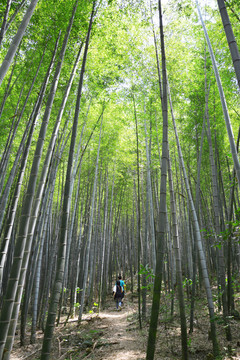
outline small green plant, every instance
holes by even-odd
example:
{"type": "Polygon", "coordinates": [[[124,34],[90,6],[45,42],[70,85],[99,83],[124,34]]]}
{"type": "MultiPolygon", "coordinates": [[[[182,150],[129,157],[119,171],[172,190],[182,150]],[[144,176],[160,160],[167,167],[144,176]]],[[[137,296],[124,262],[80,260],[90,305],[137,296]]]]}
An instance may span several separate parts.
{"type": "MultiPolygon", "coordinates": [[[[141,263],[140,268],[139,274],[141,275],[145,275],[146,276],[146,280],[151,279],[151,280],[154,279],[155,276],[153,272],[153,270],[148,264],[144,267],[141,263]]],[[[151,290],[153,286],[153,282],[148,283],[146,286],[141,286],[141,289],[144,289],[151,290]]]]}
{"type": "Polygon", "coordinates": [[[192,279],[185,278],[183,281],[183,287],[190,286],[192,286],[193,281],[192,280],[192,279]]]}
{"type": "Polygon", "coordinates": [[[153,272],[153,270],[154,269],[150,268],[149,264],[148,264],[144,267],[141,263],[140,268],[139,274],[142,275],[146,275],[147,280],[148,278],[152,278],[152,280],[155,276],[153,272]]]}
{"type": "Polygon", "coordinates": [[[88,311],[89,314],[92,314],[97,311],[97,310],[99,306],[99,304],[95,302],[94,302],[91,310],[88,311]]]}
{"type": "Polygon", "coordinates": [[[187,345],[189,349],[190,348],[192,343],[192,339],[189,337],[187,341],[187,345]]]}

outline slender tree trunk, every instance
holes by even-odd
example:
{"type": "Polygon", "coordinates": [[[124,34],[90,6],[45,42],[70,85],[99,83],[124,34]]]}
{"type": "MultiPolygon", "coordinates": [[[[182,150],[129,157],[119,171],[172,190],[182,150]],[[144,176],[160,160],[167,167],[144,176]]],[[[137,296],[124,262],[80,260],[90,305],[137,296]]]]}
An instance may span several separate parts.
{"type": "MultiPolygon", "coordinates": [[[[24,134],[17,154],[7,182],[0,201],[0,228],[1,228],[5,210],[6,208],[8,198],[13,181],[16,174],[17,165],[21,155],[23,146],[26,139],[28,129],[31,124],[32,117],[31,117],[28,123],[26,130],[24,134]]],[[[46,48],[46,46],[45,48],[39,64],[35,75],[30,88],[20,115],[19,116],[18,123],[21,119],[24,111],[28,100],[34,85],[36,79],[40,69],[45,53],[46,48]]]]}
{"type": "MultiPolygon", "coordinates": [[[[233,207],[234,199],[235,183],[233,183],[231,187],[229,200],[228,219],[228,237],[227,258],[227,290],[228,304],[227,302],[228,308],[228,312],[231,316],[233,313],[234,308],[233,291],[232,274],[233,266],[232,245],[232,238],[233,234],[232,233],[233,207]]],[[[240,127],[239,125],[237,144],[237,151],[238,153],[240,138],[240,127]]],[[[236,178],[235,177],[235,168],[233,171],[232,179],[236,178]]]]}
{"type": "MultiPolygon", "coordinates": [[[[143,239],[142,260],[143,271],[142,276],[142,318],[144,322],[146,319],[147,296],[147,277],[146,272],[145,270],[148,262],[147,259],[148,250],[149,236],[149,197],[147,185],[145,183],[146,195],[145,201],[146,205],[144,210],[144,199],[142,199],[142,205],[143,209],[142,212],[142,216],[143,220],[145,217],[145,229],[143,229],[143,235],[144,233],[143,239]]],[[[144,183],[143,185],[142,194],[144,194],[145,193],[144,188],[144,183]]]]}
{"type": "Polygon", "coordinates": [[[236,75],[239,88],[240,88],[240,55],[236,40],[233,32],[231,24],[226,7],[224,1],[225,0],[217,0],[219,9],[221,16],[223,25],[227,39],[234,67],[236,75]]]}
{"type": "Polygon", "coordinates": [[[164,36],[162,18],[162,13],[161,0],[158,0],[161,43],[162,65],[163,90],[162,95],[162,106],[163,126],[162,149],[162,156],[160,195],[160,202],[159,225],[158,223],[159,231],[157,241],[157,245],[156,264],[154,284],[152,305],[148,339],[146,360],[153,360],[154,358],[159,311],[162,279],[164,246],[166,229],[166,192],[167,178],[168,156],[168,110],[167,87],[166,62],[165,51],[164,36]]]}
{"type": "Polygon", "coordinates": [[[20,71],[19,73],[16,77],[11,87],[10,87],[16,65],[19,53],[20,52],[18,52],[15,57],[14,63],[12,67],[11,73],[9,77],[7,85],[5,90],[4,95],[0,108],[0,119],[1,119],[6,102],[7,99],[9,95],[10,95],[14,85],[15,85],[20,75],[20,71]]]}
{"type": "Polygon", "coordinates": [[[22,0],[18,6],[16,8],[14,12],[11,17],[6,24],[5,30],[5,34],[6,33],[9,27],[13,22],[19,12],[23,6],[25,4],[26,0],[22,0]]]}
{"type": "Polygon", "coordinates": [[[238,186],[240,190],[240,165],[237,152],[235,143],[231,124],[228,111],[226,102],[222,86],[221,81],[219,74],[218,69],[215,58],[210,41],[201,13],[200,8],[198,4],[198,0],[196,0],[196,2],[197,8],[202,25],[209,50],[211,57],[212,63],[214,70],[215,76],[217,83],[221,101],[225,122],[228,134],[231,152],[234,165],[238,182],[238,186]]]}
{"type": "Polygon", "coordinates": [[[6,11],[5,9],[4,17],[2,25],[0,32],[0,50],[1,48],[1,47],[5,31],[9,12],[11,5],[12,0],[7,0],[6,11]]]}
{"type": "Polygon", "coordinates": [[[152,182],[151,178],[150,159],[150,153],[148,143],[148,137],[146,123],[146,119],[144,119],[145,137],[146,150],[147,166],[147,191],[150,210],[149,214],[150,222],[151,245],[152,247],[152,258],[153,268],[155,271],[156,261],[156,243],[155,236],[154,215],[153,203],[152,192],[152,182]]]}
{"type": "MultiPolygon", "coordinates": [[[[15,189],[14,200],[12,204],[10,215],[8,220],[8,224],[4,241],[5,242],[4,249],[1,259],[0,270],[0,279],[6,259],[7,251],[11,236],[17,207],[19,197],[22,184],[23,178],[25,172],[25,168],[27,164],[28,155],[30,147],[35,126],[44,96],[51,72],[55,58],[57,49],[58,39],[55,48],[50,65],[49,66],[43,85],[38,98],[36,102],[28,123],[31,127],[29,131],[27,143],[22,157],[20,169],[18,177],[17,185],[15,189]]],[[[9,177],[10,178],[15,173],[15,169],[12,175],[12,170],[9,177]]],[[[17,167],[17,161],[13,166],[17,167]]],[[[26,134],[27,137],[27,131],[26,134]]]]}
{"type": "Polygon", "coordinates": [[[170,89],[169,91],[169,97],[171,109],[172,118],[178,150],[179,158],[184,177],[185,185],[188,196],[189,201],[192,214],[195,233],[196,243],[198,250],[201,267],[208,303],[208,307],[209,311],[211,332],[211,338],[213,345],[213,350],[214,356],[219,356],[219,349],[217,339],[215,321],[214,307],[213,300],[209,278],[207,269],[207,265],[201,237],[199,225],[195,208],[193,201],[188,179],[185,167],[182,153],[177,131],[171,100],[170,95],[170,89]]]}
{"type": "MultiPolygon", "coordinates": [[[[36,265],[36,271],[34,271],[33,278],[35,278],[34,287],[34,291],[32,303],[32,325],[30,342],[35,343],[36,338],[36,334],[37,316],[40,312],[40,307],[39,305],[41,296],[39,296],[40,290],[40,281],[41,269],[43,266],[42,262],[43,252],[43,245],[44,241],[47,247],[48,242],[47,241],[48,229],[51,225],[51,216],[54,188],[56,182],[57,172],[58,167],[66,144],[64,136],[62,140],[61,148],[56,150],[56,160],[50,171],[48,188],[43,197],[42,206],[41,204],[42,209],[47,209],[42,211],[44,221],[42,225],[43,229],[40,235],[40,246],[38,258],[36,265]]],[[[21,327],[21,341],[24,336],[25,328],[26,316],[27,318],[29,300],[28,303],[25,295],[21,312],[21,316],[23,319],[23,323],[21,327]]],[[[67,124],[69,119],[67,119],[64,128],[67,124]]]]}
{"type": "Polygon", "coordinates": [[[178,231],[178,226],[176,213],[176,209],[174,189],[173,183],[171,165],[171,161],[169,157],[168,167],[169,187],[170,191],[171,203],[171,208],[173,228],[173,237],[174,241],[173,241],[175,253],[176,263],[177,286],[178,292],[179,308],[180,312],[181,328],[182,350],[182,358],[186,360],[188,359],[187,333],[187,329],[185,311],[184,296],[182,280],[182,274],[181,257],[179,240],[178,231]]]}
{"type": "MultiPolygon", "coordinates": [[[[36,220],[39,212],[42,195],[47,179],[48,169],[49,168],[56,142],[62,117],[68,97],[72,84],[76,71],[81,51],[82,45],[81,44],[74,66],[71,73],[69,81],[67,85],[63,99],[57,117],[49,144],[46,157],[45,158],[37,190],[35,199],[33,204],[31,218],[28,232],[30,237],[33,236],[34,231],[36,224],[36,220]]],[[[66,33],[62,50],[62,54],[59,59],[63,59],[73,22],[77,6],[77,1],[74,7],[68,28],[66,33]]],[[[73,180],[75,177],[73,175],[73,180]]],[[[54,170],[57,171],[57,168],[54,170]]]]}
{"type": "Polygon", "coordinates": [[[14,113],[13,120],[11,128],[6,144],[1,160],[0,168],[1,170],[1,174],[0,179],[1,177],[0,186],[0,192],[2,192],[4,185],[6,174],[6,170],[8,165],[12,147],[14,141],[16,136],[20,121],[20,117],[18,117],[18,108],[23,92],[25,84],[25,81],[20,92],[17,105],[14,113]]]}
{"type": "MultiPolygon", "coordinates": [[[[11,272],[8,283],[8,289],[1,314],[0,327],[0,359],[6,339],[6,335],[5,331],[9,328],[10,323],[9,322],[13,310],[14,300],[18,291],[16,305],[17,309],[14,310],[16,317],[11,319],[11,333],[8,340],[10,350],[15,332],[13,329],[16,325],[20,302],[21,294],[23,290],[23,285],[26,273],[27,264],[28,262],[31,244],[29,241],[27,244],[27,235],[29,224],[30,216],[36,184],[38,171],[39,167],[49,118],[54,97],[56,92],[57,84],[59,77],[59,73],[56,72],[48,99],[40,131],[32,165],[28,186],[25,198],[23,203],[18,236],[16,242],[15,253],[11,272]],[[22,263],[24,264],[23,271],[21,271],[22,263]],[[23,252],[24,254],[24,260],[23,257],[23,252]]],[[[4,354],[5,357],[10,355],[10,351],[5,351],[4,354]]]]}
{"type": "MultiPolygon", "coordinates": [[[[213,148],[211,134],[209,115],[208,108],[207,83],[206,74],[205,72],[205,98],[206,111],[205,111],[207,122],[207,131],[209,147],[210,165],[211,163],[212,177],[213,197],[213,201],[216,235],[219,237],[221,233],[220,224],[220,218],[219,202],[220,196],[217,182],[216,165],[214,159],[213,148]]],[[[225,329],[228,342],[231,340],[231,331],[229,322],[227,320],[227,314],[228,316],[227,307],[226,289],[225,280],[225,267],[224,260],[223,245],[222,247],[217,249],[218,257],[218,270],[221,290],[221,294],[223,306],[223,316],[225,324],[225,329]]],[[[205,60],[205,70],[206,72],[206,58],[205,60]]],[[[219,240],[216,238],[217,242],[219,240]]]]}
{"type": "Polygon", "coordinates": [[[139,161],[139,150],[138,129],[138,124],[136,110],[134,95],[133,96],[134,112],[136,131],[136,140],[137,150],[136,148],[137,156],[137,181],[138,185],[137,200],[137,255],[137,272],[138,300],[138,317],[140,330],[142,328],[141,309],[141,285],[140,276],[141,246],[141,219],[140,212],[141,214],[140,203],[140,182],[139,161]]]}
{"type": "MultiPolygon", "coordinates": [[[[22,209],[23,213],[21,221],[20,232],[18,236],[19,241],[16,245],[15,254],[16,252],[16,258],[15,265],[12,266],[11,274],[10,275],[6,297],[1,314],[0,327],[0,357],[1,359],[3,348],[5,343],[9,325],[9,323],[12,313],[14,301],[16,294],[20,272],[22,260],[22,255],[25,245],[26,235],[28,224],[29,218],[27,214],[30,214],[31,207],[33,194],[34,193],[37,170],[39,163],[40,159],[37,153],[36,159],[37,159],[32,168],[32,174],[33,174],[30,178],[27,192],[22,209]]],[[[56,54],[59,38],[58,39],[55,48],[54,54],[45,80],[46,80],[42,89],[42,95],[44,94],[50,74],[54,59],[56,54]]],[[[34,115],[35,119],[33,122],[34,123],[37,115],[39,111],[42,99],[40,95],[37,105],[35,110],[34,108],[34,115]]],[[[38,152],[41,152],[40,143],[36,149],[35,154],[38,152]]],[[[44,135],[41,133],[42,137],[44,135]]]]}
{"type": "Polygon", "coordinates": [[[103,288],[104,270],[104,266],[106,259],[106,241],[107,233],[108,225],[107,227],[108,215],[108,201],[109,187],[108,182],[109,184],[108,174],[108,170],[107,168],[106,181],[105,200],[104,213],[103,232],[102,236],[103,236],[102,242],[102,246],[101,265],[100,273],[99,290],[99,300],[98,304],[99,310],[100,311],[103,304],[102,298],[103,288]]]}
{"type": "Polygon", "coordinates": [[[20,43],[24,35],[26,29],[38,2],[38,0],[32,0],[25,14],[16,34],[11,44],[3,62],[0,68],[0,87],[1,85],[3,80],[12,62],[17,50],[20,43]]]}
{"type": "Polygon", "coordinates": [[[95,2],[94,2],[89,24],[82,64],[78,88],[77,98],[73,125],[71,141],[69,153],[68,162],[64,192],[64,200],[62,212],[60,233],[59,240],[59,245],[57,266],[56,277],[54,283],[54,288],[51,296],[46,327],[45,331],[41,356],[41,360],[45,360],[49,359],[51,351],[51,345],[53,333],[55,325],[56,312],[62,286],[63,277],[65,261],[66,248],[67,230],[69,215],[71,200],[69,196],[73,163],[75,145],[76,141],[78,123],[83,84],[83,80],[87,57],[89,43],[95,8],[95,2]]]}
{"type": "Polygon", "coordinates": [[[52,209],[52,202],[53,192],[52,194],[48,204],[44,218],[44,227],[42,233],[40,237],[40,243],[38,256],[37,260],[36,275],[34,283],[33,303],[32,316],[31,336],[30,341],[33,345],[36,341],[36,326],[37,322],[38,302],[39,298],[40,280],[42,262],[43,254],[44,242],[47,241],[47,228],[49,223],[49,219],[51,219],[50,213],[52,209]]]}
{"type": "Polygon", "coordinates": [[[85,299],[86,287],[88,275],[89,260],[90,254],[92,235],[92,231],[93,215],[95,200],[97,183],[98,171],[99,162],[99,158],[101,139],[101,134],[103,118],[103,112],[102,115],[102,119],[99,137],[98,149],[96,162],[95,171],[94,183],[93,187],[91,203],[90,210],[90,215],[88,227],[87,242],[86,246],[85,263],[85,267],[84,265],[85,271],[83,277],[83,283],[81,297],[81,301],[78,319],[81,323],[83,312],[84,303],[85,299]]]}
{"type": "MultiPolygon", "coordinates": [[[[107,254],[105,270],[105,286],[104,291],[108,292],[107,291],[107,277],[109,273],[109,269],[110,257],[112,243],[111,242],[112,237],[113,219],[113,207],[114,197],[115,179],[115,171],[114,173],[112,182],[111,197],[110,210],[108,226],[107,241],[106,248],[107,246],[107,254]]],[[[104,300],[106,295],[107,294],[104,294],[104,300]]]]}

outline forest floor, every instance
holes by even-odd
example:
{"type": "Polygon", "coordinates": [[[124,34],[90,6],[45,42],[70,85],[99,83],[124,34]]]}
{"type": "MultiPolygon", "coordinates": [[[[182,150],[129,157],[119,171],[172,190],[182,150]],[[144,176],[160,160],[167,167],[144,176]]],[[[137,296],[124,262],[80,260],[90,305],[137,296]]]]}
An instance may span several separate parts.
{"type": "MultiPolygon", "coordinates": [[[[146,350],[148,331],[148,324],[144,325],[142,330],[139,329],[137,313],[137,296],[132,298],[129,294],[125,299],[122,311],[116,312],[114,301],[109,297],[105,309],[99,313],[95,312],[85,314],[80,325],[78,325],[77,319],[70,319],[66,326],[64,325],[65,318],[63,317],[60,324],[55,330],[52,352],[52,359],[57,360],[79,360],[83,359],[96,360],[144,360],[146,356],[146,350]]],[[[181,359],[181,341],[180,334],[179,315],[170,316],[170,299],[168,294],[161,297],[161,305],[158,332],[157,346],[155,354],[155,360],[166,360],[181,359]]],[[[213,359],[212,352],[212,344],[208,337],[209,322],[206,301],[203,297],[196,301],[196,312],[194,333],[189,334],[189,360],[209,360],[213,359]]],[[[231,319],[232,341],[227,343],[225,336],[225,332],[221,324],[217,324],[218,338],[221,350],[221,357],[218,359],[227,360],[231,359],[234,360],[240,359],[240,320],[231,319]]],[[[11,356],[11,360],[35,360],[40,358],[40,354],[43,335],[40,330],[37,335],[37,343],[33,345],[19,346],[19,335],[17,335],[13,351],[11,356]]],[[[177,310],[177,302],[174,309],[177,310]]],[[[185,310],[189,314],[189,308],[185,310]]],[[[27,332],[27,338],[31,335],[27,332]]]]}

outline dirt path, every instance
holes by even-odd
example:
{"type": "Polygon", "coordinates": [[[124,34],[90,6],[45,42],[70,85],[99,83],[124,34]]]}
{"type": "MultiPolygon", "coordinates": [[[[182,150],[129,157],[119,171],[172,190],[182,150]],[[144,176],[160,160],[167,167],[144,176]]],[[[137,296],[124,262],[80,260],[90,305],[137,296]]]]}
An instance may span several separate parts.
{"type": "MultiPolygon", "coordinates": [[[[137,298],[132,302],[130,298],[125,299],[122,311],[116,312],[114,300],[110,296],[106,304],[106,308],[99,313],[95,312],[84,314],[81,324],[79,325],[77,319],[70,319],[65,327],[66,316],[61,318],[61,322],[59,326],[55,328],[51,354],[51,360],[138,360],[144,360],[148,333],[146,328],[139,330],[137,315],[137,298]]],[[[170,322],[168,316],[167,307],[165,307],[160,315],[157,345],[155,355],[155,360],[166,360],[181,359],[181,341],[179,317],[176,313],[170,322]]],[[[189,337],[189,359],[194,360],[201,360],[212,359],[212,346],[211,342],[208,338],[208,333],[209,323],[207,309],[203,304],[205,297],[199,299],[196,304],[197,310],[196,322],[194,331],[189,337]]],[[[36,360],[40,359],[43,336],[42,330],[37,332],[37,342],[33,345],[29,344],[30,334],[30,326],[26,335],[26,346],[20,347],[19,339],[20,333],[18,325],[17,334],[15,341],[14,348],[10,358],[12,360],[36,360]]],[[[220,324],[218,327],[218,338],[222,354],[222,359],[227,360],[240,360],[239,324],[239,320],[231,319],[232,340],[231,343],[226,341],[225,334],[220,324]]],[[[164,298],[162,295],[162,303],[164,306],[164,298]]]]}
{"type": "MultiPolygon", "coordinates": [[[[146,346],[144,337],[139,330],[136,310],[137,306],[127,299],[125,299],[121,312],[116,310],[114,301],[110,298],[107,304],[107,308],[98,313],[85,314],[79,326],[76,319],[71,319],[68,324],[64,327],[64,317],[60,326],[55,329],[54,338],[52,349],[51,359],[68,360],[84,359],[99,360],[110,360],[114,359],[123,360],[145,360],[145,350],[146,346]]],[[[40,358],[41,349],[43,337],[43,333],[38,331],[36,344],[33,345],[29,344],[30,333],[28,332],[26,338],[27,345],[23,347],[19,347],[19,332],[15,339],[14,349],[11,355],[11,360],[36,360],[40,358]]]]}
{"type": "Polygon", "coordinates": [[[135,310],[132,304],[126,300],[121,311],[114,310],[114,301],[112,304],[112,308],[109,307],[108,309],[103,311],[99,314],[98,318],[94,323],[94,325],[97,329],[102,331],[101,337],[107,345],[96,348],[89,355],[88,359],[104,360],[117,358],[119,360],[141,360],[145,359],[145,345],[138,328],[137,318],[135,310]],[[117,357],[113,355],[117,353],[117,357]]]}

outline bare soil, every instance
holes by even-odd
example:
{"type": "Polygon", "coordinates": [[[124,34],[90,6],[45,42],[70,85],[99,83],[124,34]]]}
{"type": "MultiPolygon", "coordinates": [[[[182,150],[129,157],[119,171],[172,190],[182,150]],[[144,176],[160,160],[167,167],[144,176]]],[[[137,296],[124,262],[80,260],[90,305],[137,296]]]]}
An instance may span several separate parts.
{"type": "MultiPolygon", "coordinates": [[[[87,359],[96,360],[143,360],[146,356],[146,350],[148,331],[148,323],[145,322],[142,330],[139,329],[137,314],[137,297],[133,298],[129,295],[125,299],[123,307],[121,311],[116,311],[114,301],[109,297],[105,309],[99,313],[93,313],[85,314],[80,325],[78,324],[77,319],[71,319],[65,327],[64,322],[65,318],[63,317],[60,324],[55,330],[52,352],[52,359],[65,360],[87,359]]],[[[155,360],[166,360],[181,359],[181,341],[179,319],[178,315],[170,316],[170,299],[168,295],[162,295],[161,300],[161,304],[158,333],[157,346],[155,354],[155,360]]],[[[205,301],[204,296],[196,301],[196,309],[195,326],[193,334],[189,334],[189,360],[209,360],[213,359],[212,350],[212,344],[208,334],[209,324],[208,312],[205,301]]],[[[217,326],[219,344],[222,352],[220,359],[225,360],[235,360],[240,359],[240,320],[231,318],[232,342],[226,341],[225,332],[220,320],[217,326]]],[[[13,360],[35,360],[40,358],[41,346],[43,335],[40,330],[37,335],[37,343],[33,345],[19,346],[19,334],[16,338],[16,341],[11,358],[13,360]]],[[[186,307],[187,319],[189,314],[189,309],[186,307]]],[[[177,302],[175,306],[176,313],[178,313],[177,302]]]]}

